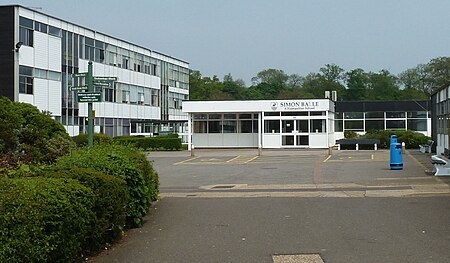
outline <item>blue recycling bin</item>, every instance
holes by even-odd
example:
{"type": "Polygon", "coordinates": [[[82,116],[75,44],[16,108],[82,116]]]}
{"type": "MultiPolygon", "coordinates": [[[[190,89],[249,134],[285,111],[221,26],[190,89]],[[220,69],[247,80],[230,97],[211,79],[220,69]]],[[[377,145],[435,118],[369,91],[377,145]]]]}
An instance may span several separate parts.
{"type": "Polygon", "coordinates": [[[399,170],[403,169],[402,150],[402,144],[397,142],[397,138],[396,134],[391,136],[390,145],[390,169],[393,170],[399,170]]]}

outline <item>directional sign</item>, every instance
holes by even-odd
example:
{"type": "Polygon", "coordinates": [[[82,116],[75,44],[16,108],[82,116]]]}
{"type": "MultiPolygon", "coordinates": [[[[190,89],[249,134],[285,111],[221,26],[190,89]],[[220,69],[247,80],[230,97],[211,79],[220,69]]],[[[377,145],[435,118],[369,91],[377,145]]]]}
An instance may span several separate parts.
{"type": "Polygon", "coordinates": [[[86,85],[82,85],[84,86],[70,86],[68,87],[70,91],[81,90],[87,90],[88,88],[88,86],[86,85]]]}
{"type": "Polygon", "coordinates": [[[101,81],[103,82],[95,81],[93,83],[94,86],[110,86],[110,82],[105,82],[101,81]]]}
{"type": "Polygon", "coordinates": [[[82,77],[86,77],[88,73],[84,72],[86,73],[73,73],[72,76],[73,78],[82,77]]]}
{"type": "Polygon", "coordinates": [[[101,92],[78,92],[77,95],[77,100],[79,103],[88,102],[101,102],[101,92]]]}
{"type": "Polygon", "coordinates": [[[117,81],[117,77],[93,77],[93,80],[96,81],[117,81]]]}

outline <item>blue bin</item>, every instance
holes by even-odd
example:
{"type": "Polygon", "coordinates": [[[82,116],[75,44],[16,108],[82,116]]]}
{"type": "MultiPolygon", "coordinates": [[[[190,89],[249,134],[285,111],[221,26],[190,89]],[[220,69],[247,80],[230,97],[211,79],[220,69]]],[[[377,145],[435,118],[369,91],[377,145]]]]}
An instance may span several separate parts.
{"type": "Polygon", "coordinates": [[[402,146],[400,143],[396,143],[392,144],[391,142],[390,147],[390,169],[393,170],[399,170],[403,169],[402,150],[402,146]]]}

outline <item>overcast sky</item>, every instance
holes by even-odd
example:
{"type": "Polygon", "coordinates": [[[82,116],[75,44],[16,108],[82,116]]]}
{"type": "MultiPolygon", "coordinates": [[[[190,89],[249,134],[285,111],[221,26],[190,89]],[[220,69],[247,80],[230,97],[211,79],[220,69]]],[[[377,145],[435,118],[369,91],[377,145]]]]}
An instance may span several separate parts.
{"type": "Polygon", "coordinates": [[[235,79],[240,78],[250,85],[250,79],[263,69],[274,68],[284,70],[285,73],[305,75],[311,72],[318,72],[321,67],[328,63],[336,64],[347,70],[361,68],[367,71],[378,71],[385,68],[395,74],[440,56],[450,56],[450,0],[444,0],[177,0],[141,0],[137,1],[75,0],[70,1],[60,0],[6,1],[0,0],[0,4],[18,4],[28,7],[40,7],[39,11],[149,48],[189,62],[192,69],[200,70],[203,76],[217,75],[222,79],[225,74],[231,73],[235,79]]]}

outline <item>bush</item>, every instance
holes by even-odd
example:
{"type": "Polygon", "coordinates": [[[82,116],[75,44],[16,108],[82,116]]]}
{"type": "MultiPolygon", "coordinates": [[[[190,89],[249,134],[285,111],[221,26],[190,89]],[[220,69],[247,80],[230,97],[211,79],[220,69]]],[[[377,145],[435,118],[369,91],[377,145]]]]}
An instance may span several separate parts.
{"type": "Polygon", "coordinates": [[[344,132],[344,138],[347,139],[355,139],[359,136],[358,135],[355,131],[347,130],[345,131],[344,132]]]}
{"type": "Polygon", "coordinates": [[[125,183],[122,179],[99,172],[92,169],[82,168],[74,168],[68,169],[54,169],[41,170],[41,175],[46,177],[75,179],[88,188],[92,189],[94,196],[93,202],[94,202],[93,210],[95,214],[95,220],[92,229],[83,248],[88,251],[97,251],[106,244],[111,242],[122,235],[123,229],[125,224],[126,212],[126,207],[129,199],[127,188],[125,183]]]}
{"type": "Polygon", "coordinates": [[[391,130],[371,130],[364,135],[360,138],[371,139],[380,139],[380,148],[389,148],[390,136],[394,134],[397,135],[399,143],[404,142],[407,149],[418,149],[420,144],[425,144],[431,138],[422,134],[421,133],[409,130],[399,130],[395,131],[391,130]]]}
{"type": "MultiPolygon", "coordinates": [[[[93,140],[94,144],[110,144],[112,141],[111,137],[107,136],[106,134],[100,133],[94,133],[93,136],[93,140]]],[[[87,146],[88,144],[88,134],[80,134],[76,136],[71,137],[73,138],[72,139],[76,144],[79,147],[87,146]]]]}
{"type": "Polygon", "coordinates": [[[120,144],[126,145],[130,145],[137,148],[148,151],[157,150],[181,150],[182,148],[181,140],[176,134],[176,138],[174,135],[166,135],[168,136],[148,137],[122,136],[113,138],[114,141],[120,144]]]}
{"type": "Polygon", "coordinates": [[[80,256],[81,246],[90,232],[94,221],[93,204],[93,195],[92,191],[75,180],[67,179],[56,179],[37,177],[33,178],[0,179],[0,262],[69,262],[80,256]]]}
{"type": "Polygon", "coordinates": [[[73,152],[71,156],[66,156],[60,159],[56,165],[58,169],[68,169],[72,167],[87,168],[91,168],[119,178],[124,180],[127,186],[130,197],[127,208],[127,220],[128,226],[140,226],[142,223],[142,219],[148,211],[152,201],[157,200],[159,192],[159,179],[151,164],[141,152],[126,146],[113,144],[111,145],[98,145],[88,148],[81,148],[73,152]]]}
{"type": "Polygon", "coordinates": [[[0,164],[6,169],[16,168],[24,163],[53,163],[58,157],[69,153],[74,145],[62,124],[51,118],[49,112],[40,112],[37,107],[26,103],[13,102],[3,96],[0,100],[0,155],[9,156],[2,158],[0,164]]]}

